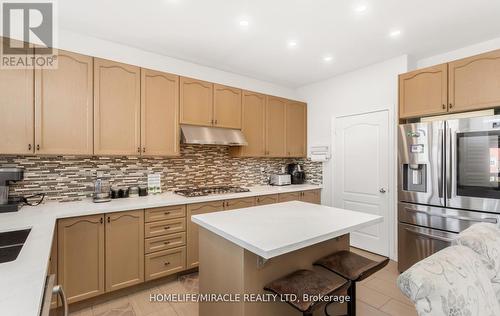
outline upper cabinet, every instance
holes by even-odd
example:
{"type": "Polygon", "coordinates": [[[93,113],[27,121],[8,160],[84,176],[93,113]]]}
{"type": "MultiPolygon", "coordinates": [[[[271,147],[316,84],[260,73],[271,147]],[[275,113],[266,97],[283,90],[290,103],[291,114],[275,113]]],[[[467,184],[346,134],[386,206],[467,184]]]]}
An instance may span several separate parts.
{"type": "Polygon", "coordinates": [[[214,84],[213,118],[213,122],[214,126],[219,127],[237,129],[241,129],[241,120],[242,94],[240,89],[233,88],[217,84],[214,84]]]}
{"type": "Polygon", "coordinates": [[[180,79],[180,123],[185,124],[207,126],[212,126],[213,122],[213,84],[211,83],[199,80],[182,77],[180,79]]]}
{"type": "Polygon", "coordinates": [[[495,51],[467,58],[449,63],[449,106],[450,112],[456,112],[481,109],[500,106],[500,50],[495,51]]]}
{"type": "MultiPolygon", "coordinates": [[[[32,67],[10,70],[0,69],[0,92],[2,97],[0,104],[0,141],[0,154],[30,154],[34,153],[34,93],[33,89],[34,81],[34,71],[32,67]]],[[[2,39],[1,44],[8,39],[2,39]]],[[[33,55],[33,50],[30,50],[30,54],[33,55]]]]}
{"type": "Polygon", "coordinates": [[[287,156],[286,143],[286,110],[287,100],[281,98],[268,96],[267,100],[266,113],[266,156],[275,157],[283,157],[287,156]]]}
{"type": "Polygon", "coordinates": [[[54,69],[36,69],[35,74],[35,153],[40,154],[52,154],[93,155],[93,57],[86,56],[60,50],[58,50],[58,67],[54,69]]]}
{"type": "Polygon", "coordinates": [[[142,155],[169,156],[178,155],[180,151],[179,147],[179,77],[177,76],[147,69],[141,69],[141,148],[142,155]]]}
{"type": "Polygon", "coordinates": [[[305,103],[293,101],[289,101],[286,106],[286,146],[287,156],[294,157],[303,157],[307,156],[307,107],[305,103]]]}
{"type": "Polygon", "coordinates": [[[405,118],[418,117],[446,113],[447,111],[448,87],[447,83],[448,69],[447,63],[436,66],[427,68],[400,75],[399,78],[399,110],[401,118],[405,118]]]}
{"type": "Polygon", "coordinates": [[[141,80],[139,67],[129,65],[101,59],[95,58],[94,63],[94,153],[97,155],[139,155],[141,151],[140,138],[140,82],[141,80]]]}

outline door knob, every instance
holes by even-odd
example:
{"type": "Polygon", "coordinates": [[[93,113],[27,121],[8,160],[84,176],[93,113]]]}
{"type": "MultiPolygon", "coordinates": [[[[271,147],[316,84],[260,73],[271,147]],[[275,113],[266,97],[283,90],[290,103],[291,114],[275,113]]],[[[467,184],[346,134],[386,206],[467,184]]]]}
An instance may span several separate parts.
{"type": "Polygon", "coordinates": [[[386,190],[383,188],[382,188],[378,191],[381,193],[386,193],[386,190]]]}

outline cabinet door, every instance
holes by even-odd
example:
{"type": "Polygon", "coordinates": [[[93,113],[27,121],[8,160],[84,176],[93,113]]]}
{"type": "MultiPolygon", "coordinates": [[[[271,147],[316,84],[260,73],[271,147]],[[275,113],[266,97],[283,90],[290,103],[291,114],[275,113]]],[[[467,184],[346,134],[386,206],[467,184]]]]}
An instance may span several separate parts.
{"type": "Polygon", "coordinates": [[[212,126],[213,118],[213,84],[211,83],[189,78],[181,77],[180,80],[180,123],[185,124],[205,126],[212,126]]]}
{"type": "Polygon", "coordinates": [[[36,69],[35,74],[35,134],[36,154],[75,155],[93,155],[93,57],[58,50],[58,69],[36,69]]]}
{"type": "Polygon", "coordinates": [[[449,63],[449,112],[475,110],[500,106],[500,50],[487,53],[456,61],[449,63]]]}
{"type": "Polygon", "coordinates": [[[448,68],[447,64],[444,64],[418,70],[409,73],[403,74],[399,76],[399,109],[401,118],[405,118],[426,116],[443,113],[447,113],[448,86],[447,81],[447,74],[448,68]]]}
{"type": "Polygon", "coordinates": [[[301,195],[300,200],[306,202],[316,204],[321,204],[321,197],[320,190],[307,190],[309,191],[305,191],[301,192],[301,195]]]}
{"type": "MultiPolygon", "coordinates": [[[[0,70],[0,93],[1,97],[0,108],[0,154],[32,154],[34,150],[34,91],[33,87],[34,81],[34,72],[33,67],[25,67],[27,68],[9,70],[3,69],[0,70]]],[[[29,49],[29,57],[33,55],[33,50],[29,49]]],[[[0,45],[8,39],[0,39],[0,45]]]]}
{"type": "Polygon", "coordinates": [[[212,212],[221,211],[224,209],[223,202],[221,201],[214,201],[205,203],[191,204],[187,206],[187,222],[188,220],[187,229],[187,269],[193,268],[198,266],[199,262],[199,230],[198,225],[191,221],[191,216],[194,215],[203,214],[212,212]]]}
{"type": "MultiPolygon", "coordinates": [[[[51,251],[49,261],[49,273],[47,274],[55,274],[55,281],[57,285],[58,283],[57,270],[57,259],[58,261],[57,254],[57,223],[56,226],[53,236],[51,251]]],[[[58,303],[58,296],[54,295],[52,296],[51,305],[51,309],[56,308],[58,303]]]]}
{"type": "Polygon", "coordinates": [[[279,200],[278,194],[270,194],[272,195],[268,195],[260,196],[256,197],[256,205],[266,205],[271,204],[278,203],[278,198],[279,200]]]}
{"type": "Polygon", "coordinates": [[[158,278],[163,277],[185,270],[186,266],[186,247],[180,247],[172,249],[150,253],[145,256],[145,278],[147,281],[158,278]]]}
{"type": "Polygon", "coordinates": [[[302,192],[292,192],[288,193],[280,193],[279,196],[279,202],[298,201],[300,200],[300,193],[302,192]]]}
{"type": "Polygon", "coordinates": [[[214,126],[226,128],[241,129],[241,90],[221,85],[214,84],[214,102],[213,106],[214,126]]]}
{"type": "Polygon", "coordinates": [[[293,101],[289,101],[286,106],[286,146],[287,156],[292,157],[303,157],[307,156],[307,107],[305,103],[293,101]]]}
{"type": "Polygon", "coordinates": [[[58,221],[58,280],[62,285],[68,298],[68,302],[71,303],[90,298],[104,293],[105,284],[104,279],[104,222],[103,215],[92,215],[83,217],[63,219],[58,221]]]}
{"type": "Polygon", "coordinates": [[[123,288],[140,283],[144,281],[144,210],[134,210],[136,211],[121,212],[106,214],[106,221],[105,228],[106,238],[105,247],[106,269],[106,292],[123,288]]]}
{"type": "Polygon", "coordinates": [[[141,69],[141,135],[142,155],[171,156],[179,154],[179,125],[178,121],[179,109],[179,80],[177,76],[147,69],[141,69]]]}
{"type": "Polygon", "coordinates": [[[266,96],[261,94],[247,91],[244,91],[242,98],[242,131],[248,143],[248,146],[234,147],[239,149],[238,155],[248,157],[260,157],[265,156],[266,149],[265,148],[265,130],[266,96]]]}
{"type": "Polygon", "coordinates": [[[255,198],[253,197],[248,197],[250,198],[246,198],[232,199],[224,201],[224,210],[232,210],[242,208],[255,206],[255,198]]]}
{"type": "Polygon", "coordinates": [[[274,97],[268,97],[266,109],[266,155],[272,157],[286,157],[286,151],[286,100],[274,97]]]}
{"type": "Polygon", "coordinates": [[[94,60],[94,153],[98,155],[140,155],[140,68],[133,66],[96,58],[94,60]]]}

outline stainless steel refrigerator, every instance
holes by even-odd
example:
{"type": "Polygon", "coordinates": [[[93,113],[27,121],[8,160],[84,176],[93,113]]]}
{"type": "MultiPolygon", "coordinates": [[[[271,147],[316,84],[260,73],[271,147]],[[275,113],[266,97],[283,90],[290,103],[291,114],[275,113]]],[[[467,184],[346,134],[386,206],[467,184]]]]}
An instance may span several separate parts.
{"type": "Polygon", "coordinates": [[[497,224],[500,220],[500,115],[400,125],[398,137],[398,201],[398,248],[399,270],[404,271],[418,261],[450,245],[455,235],[475,223],[486,222],[497,224]]]}

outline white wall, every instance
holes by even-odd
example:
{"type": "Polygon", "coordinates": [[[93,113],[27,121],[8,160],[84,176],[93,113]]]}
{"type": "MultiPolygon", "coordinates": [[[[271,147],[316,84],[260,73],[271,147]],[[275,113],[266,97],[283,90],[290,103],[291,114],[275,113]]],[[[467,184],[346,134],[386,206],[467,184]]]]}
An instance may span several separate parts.
{"type": "Polygon", "coordinates": [[[464,58],[483,53],[494,50],[500,49],[500,38],[496,38],[494,39],[467,46],[462,48],[447,52],[424,58],[420,59],[416,61],[416,69],[431,66],[438,64],[445,63],[455,60],[464,58]]]}
{"type": "Polygon", "coordinates": [[[142,50],[132,47],[100,39],[79,34],[64,30],[59,30],[58,35],[58,48],[88,55],[112,60],[157,70],[222,84],[253,91],[292,99],[300,99],[295,89],[228,72],[189,62],[142,50]]]}
{"type": "MultiPolygon", "coordinates": [[[[387,109],[394,124],[391,128],[393,141],[390,145],[391,158],[390,167],[392,173],[389,188],[391,195],[392,216],[389,220],[393,223],[392,228],[394,232],[390,236],[392,244],[390,256],[395,259],[395,231],[396,223],[395,219],[396,199],[396,140],[394,134],[394,130],[397,125],[398,85],[398,74],[407,72],[409,57],[405,55],[376,64],[320,82],[305,86],[298,89],[299,94],[308,102],[308,146],[321,145],[332,145],[331,133],[332,129],[331,122],[333,117],[387,109]]],[[[323,181],[322,204],[333,205],[333,188],[332,184],[333,168],[336,153],[332,151],[332,159],[323,165],[323,181]]]]}

